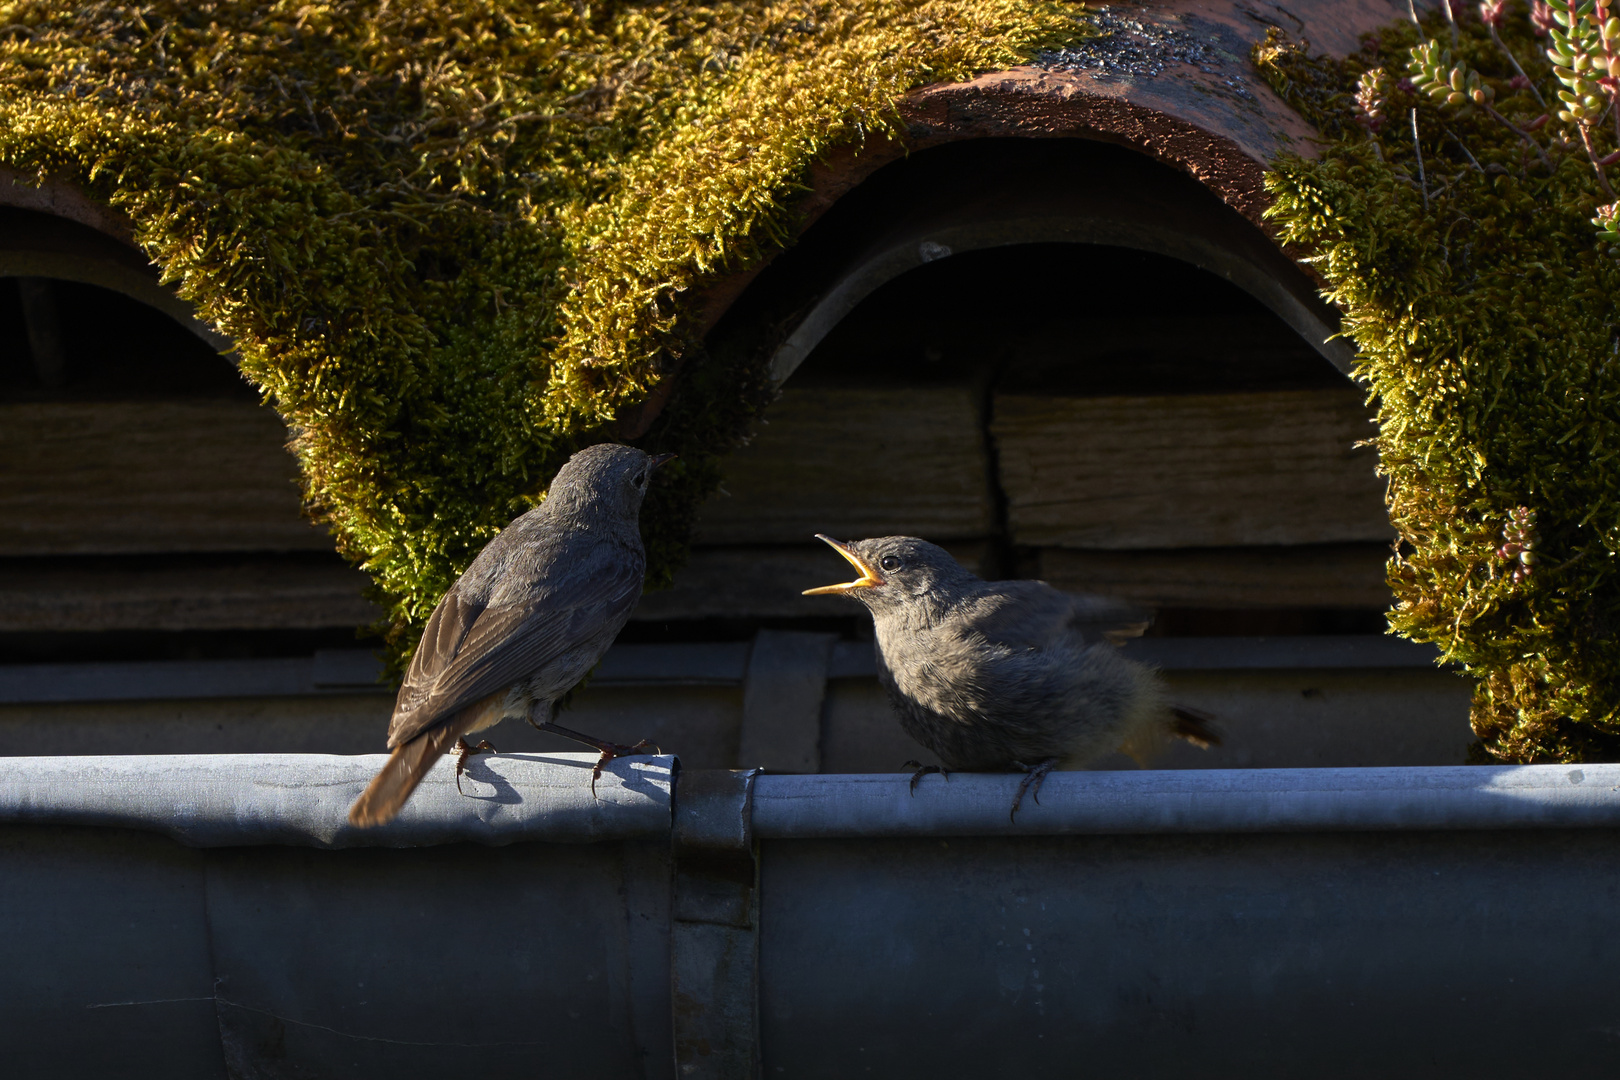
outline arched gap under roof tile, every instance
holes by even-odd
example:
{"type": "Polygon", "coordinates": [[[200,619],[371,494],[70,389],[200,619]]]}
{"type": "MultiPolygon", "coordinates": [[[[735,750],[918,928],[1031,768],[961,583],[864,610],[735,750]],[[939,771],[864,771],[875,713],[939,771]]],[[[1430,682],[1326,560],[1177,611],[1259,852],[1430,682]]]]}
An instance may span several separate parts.
{"type": "Polygon", "coordinates": [[[0,277],[0,402],[173,400],[203,398],[257,402],[259,396],[228,359],[170,315],[123,292],[70,279],[28,276],[0,277]]]}
{"type": "MultiPolygon", "coordinates": [[[[1176,316],[1187,308],[1189,294],[1169,282],[1207,281],[1218,292],[1266,310],[1316,353],[1341,383],[1351,366],[1354,349],[1337,334],[1337,314],[1318,297],[1315,283],[1268,236],[1196,180],[1127,147],[1085,139],[984,139],[926,149],[880,169],[821,216],[790,249],[759,274],[715,326],[708,339],[711,348],[767,353],[773,379],[785,382],[842,322],[886,286],[915,271],[941,274],[947,266],[995,265],[987,253],[1000,252],[1004,273],[1021,277],[1015,252],[1041,250],[1049,270],[1052,248],[1070,248],[1076,270],[1112,259],[1123,272],[1107,285],[1117,289],[1130,267],[1165,266],[1166,287],[1155,291],[1149,275],[1128,317],[1139,320],[1176,316]]],[[[1030,293],[1043,287],[1032,268],[1026,277],[1030,293]]]]}
{"type": "MultiPolygon", "coordinates": [[[[70,199],[65,208],[82,211],[68,217],[59,205],[0,205],[0,401],[103,400],[226,397],[257,401],[257,396],[225,355],[232,343],[196,318],[193,308],[159,280],[157,269],[129,241],[121,220],[105,209],[97,216],[70,199]]],[[[50,191],[23,187],[0,185],[0,195],[30,194],[39,203],[50,191]]]]}
{"type": "Polygon", "coordinates": [[[0,182],[0,277],[40,278],[70,281],[118,292],[164,313],[214,350],[223,353],[231,348],[230,340],[199,320],[192,306],[159,280],[157,268],[122,235],[110,210],[97,217],[67,216],[26,205],[16,205],[15,192],[38,193],[44,189],[23,189],[0,182]]]}
{"type": "Polygon", "coordinates": [[[1254,297],[1192,264],[1152,252],[1102,245],[1039,243],[982,249],[939,259],[895,277],[874,290],[826,334],[790,378],[788,386],[888,387],[991,383],[999,392],[1067,396],[1196,394],[1343,387],[1345,376],[1254,297]]]}

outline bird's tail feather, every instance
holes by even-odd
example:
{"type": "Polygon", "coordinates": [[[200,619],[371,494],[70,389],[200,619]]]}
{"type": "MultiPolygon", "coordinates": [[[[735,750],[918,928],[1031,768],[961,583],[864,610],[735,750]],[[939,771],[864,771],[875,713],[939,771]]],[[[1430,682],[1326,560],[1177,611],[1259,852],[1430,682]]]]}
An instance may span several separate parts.
{"type": "Polygon", "coordinates": [[[470,709],[450,718],[447,723],[431,729],[396,747],[380,771],[352,806],[348,814],[349,824],[364,828],[385,824],[397,815],[411,794],[435,763],[473,726],[477,711],[470,709]]]}
{"type": "Polygon", "coordinates": [[[1172,717],[1171,733],[1204,749],[1222,744],[1220,734],[1213,725],[1215,717],[1208,713],[1178,705],[1171,705],[1170,710],[1172,717]]]}

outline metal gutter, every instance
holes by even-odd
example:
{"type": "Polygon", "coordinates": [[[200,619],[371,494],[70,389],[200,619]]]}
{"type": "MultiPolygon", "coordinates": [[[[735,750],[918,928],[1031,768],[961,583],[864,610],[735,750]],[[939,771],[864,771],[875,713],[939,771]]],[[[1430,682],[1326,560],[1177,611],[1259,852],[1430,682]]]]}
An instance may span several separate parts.
{"type": "Polygon", "coordinates": [[[1456,830],[1620,827],[1620,765],[1202,770],[1054,773],[1045,780],[1038,803],[1026,798],[1015,823],[1008,816],[1020,776],[954,773],[948,781],[926,776],[913,794],[904,775],[760,776],[755,783],[752,812],[755,835],[761,839],[831,839],[892,837],[1456,830]]]}
{"type": "Polygon", "coordinates": [[[794,776],[718,770],[683,775],[672,757],[617,760],[590,797],[590,754],[473,757],[459,796],[445,761],[389,829],[357,834],[341,824],[348,803],[380,759],[306,755],[0,759],[0,916],[13,931],[0,942],[0,1054],[11,1076],[366,1077],[534,1075],[697,1080],[866,1074],[894,1077],[1067,1075],[1077,1060],[1106,1076],[1603,1076],[1612,1071],[1613,898],[1620,889],[1620,765],[1055,774],[1010,824],[1015,775],[928,776],[912,796],[906,774],[794,776]],[[1545,1040],[1480,1039],[1481,1024],[1535,1023],[1545,1040]]]}
{"type": "MultiPolygon", "coordinates": [[[[746,827],[759,840],[909,837],[1620,828],[1620,765],[1538,766],[1061,772],[1046,778],[1038,803],[1027,798],[1015,822],[1008,819],[1018,774],[959,774],[925,777],[913,794],[907,774],[827,775],[760,775],[753,780],[746,827]]],[[[397,821],[379,830],[354,830],[343,821],[348,806],[384,760],[383,756],[231,755],[28,758],[0,758],[0,824],[100,825],[161,832],[188,846],[412,847],[455,843],[594,842],[669,834],[678,761],[672,756],[624,758],[609,764],[592,795],[588,781],[595,754],[485,754],[470,759],[458,794],[448,759],[432,772],[397,821]]],[[[717,770],[689,774],[687,787],[742,774],[717,770]]]]}
{"type": "Polygon", "coordinates": [[[346,824],[347,809],[386,759],[386,755],[232,755],[0,758],[0,825],[104,826],[159,832],[188,847],[295,846],[335,849],[361,847],[401,848],[463,843],[497,846],[529,841],[587,843],[666,835],[670,828],[675,759],[671,756],[623,758],[609,763],[592,794],[589,780],[596,753],[478,755],[470,758],[458,793],[450,759],[445,759],[428,775],[394,823],[363,831],[346,824]]]}

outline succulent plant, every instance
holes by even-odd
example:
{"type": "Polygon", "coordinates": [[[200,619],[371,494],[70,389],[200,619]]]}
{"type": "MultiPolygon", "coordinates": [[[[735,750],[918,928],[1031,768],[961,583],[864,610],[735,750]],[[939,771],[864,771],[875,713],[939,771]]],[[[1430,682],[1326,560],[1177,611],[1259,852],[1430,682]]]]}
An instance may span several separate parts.
{"type": "Polygon", "coordinates": [[[1472,715],[1479,761],[1620,761],[1620,214],[1620,201],[1606,173],[1620,161],[1619,0],[1521,4],[1495,1],[1382,28],[1349,58],[1314,56],[1274,35],[1253,56],[1262,74],[1323,136],[1318,157],[1274,159],[1267,181],[1282,238],[1308,252],[1358,349],[1358,373],[1379,405],[1378,452],[1399,545],[1388,564],[1391,630],[1436,645],[1477,680],[1472,715]],[[1401,117],[1379,131],[1377,117],[1401,117]]]}

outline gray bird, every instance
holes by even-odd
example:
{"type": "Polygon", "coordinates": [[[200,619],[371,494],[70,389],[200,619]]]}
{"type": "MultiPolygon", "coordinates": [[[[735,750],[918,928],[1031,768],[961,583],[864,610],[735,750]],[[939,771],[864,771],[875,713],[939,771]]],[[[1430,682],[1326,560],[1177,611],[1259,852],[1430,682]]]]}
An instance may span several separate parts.
{"type": "Polygon", "coordinates": [[[603,443],[575,453],[557,474],[542,505],[517,518],[482,550],[433,611],[398,695],[389,730],[390,759],[350,809],[348,821],[364,828],[391,820],[438,758],[455,747],[458,781],[464,756],[492,746],[469,747],[463,737],[509,718],[524,717],[539,728],[595,747],[602,752],[591,782],[612,757],[639,752],[648,744],[621,747],[555,725],[556,704],[590,672],[626,623],[643,590],[645,558],[637,519],[653,470],[674,455],[653,456],[632,447],[603,443]]]}
{"type": "MultiPolygon", "coordinates": [[[[938,755],[948,769],[1026,772],[1011,811],[1015,815],[1025,791],[1058,765],[1077,767],[1121,748],[1141,761],[1175,735],[1206,747],[1219,742],[1203,714],[1168,704],[1165,687],[1153,669],[1120,655],[1117,638],[1140,634],[1146,623],[1103,629],[1131,617],[1128,609],[1107,599],[1066,594],[1040,581],[1022,580],[987,583],[961,566],[942,548],[914,537],[887,537],[844,543],[818,534],[861,573],[856,581],[806,590],[804,595],[839,594],[859,600],[873,613],[879,674],[908,734],[938,755]]],[[[912,785],[925,773],[940,770],[919,768],[912,785]]]]}

